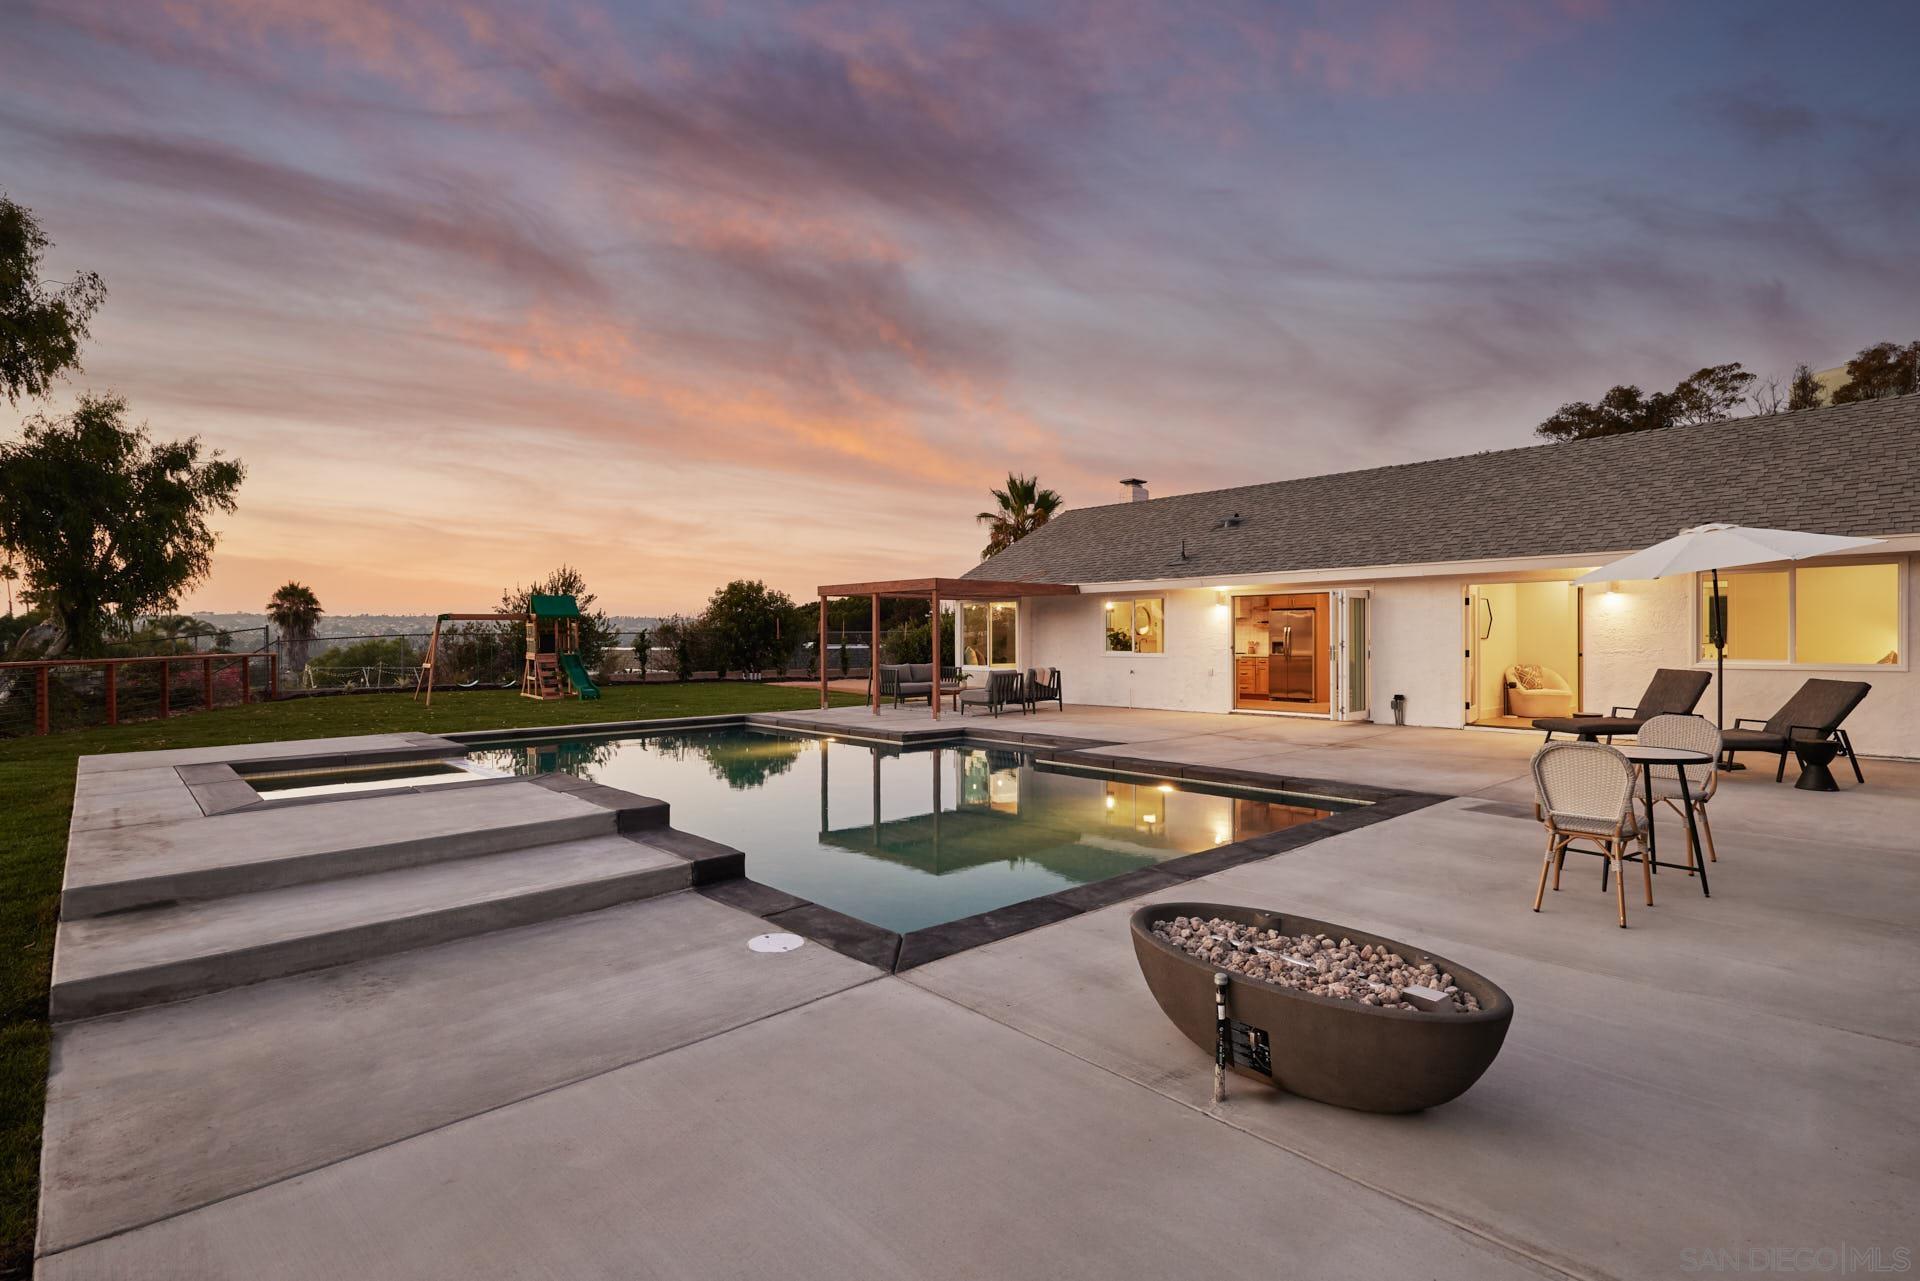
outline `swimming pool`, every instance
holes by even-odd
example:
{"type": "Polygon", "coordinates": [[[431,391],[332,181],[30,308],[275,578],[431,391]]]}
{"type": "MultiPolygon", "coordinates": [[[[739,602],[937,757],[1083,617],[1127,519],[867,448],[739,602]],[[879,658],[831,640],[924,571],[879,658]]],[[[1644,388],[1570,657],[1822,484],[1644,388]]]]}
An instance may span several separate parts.
{"type": "Polygon", "coordinates": [[[907,747],[737,727],[617,737],[581,737],[470,745],[468,760],[484,768],[526,776],[562,772],[670,802],[673,826],[744,851],[748,877],[889,930],[906,933],[1321,818],[1353,804],[1272,792],[1123,776],[1061,766],[1020,752],[971,746],[907,747]]]}

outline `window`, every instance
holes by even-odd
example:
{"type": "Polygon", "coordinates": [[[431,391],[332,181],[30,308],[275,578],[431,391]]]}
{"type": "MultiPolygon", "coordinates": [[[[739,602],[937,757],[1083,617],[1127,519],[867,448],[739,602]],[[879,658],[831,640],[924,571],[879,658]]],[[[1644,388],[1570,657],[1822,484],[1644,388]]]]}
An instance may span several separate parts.
{"type": "Polygon", "coordinates": [[[1013,668],[1016,662],[1018,602],[962,602],[961,609],[962,666],[1013,668]]]}
{"type": "MultiPolygon", "coordinates": [[[[1720,581],[1722,607],[1725,614],[1726,657],[1730,660],[1789,662],[1789,574],[1785,571],[1768,572],[1722,574],[1720,581]]],[[[1713,591],[1712,577],[1703,578],[1700,634],[1702,659],[1710,659],[1716,656],[1715,627],[1709,616],[1713,591]]]]}
{"type": "Polygon", "coordinates": [[[1889,563],[1878,564],[1804,567],[1795,570],[1795,662],[1812,664],[1896,664],[1900,661],[1899,624],[1899,565],[1889,563]]]}
{"type": "Polygon", "coordinates": [[[1110,652],[1125,652],[1143,654],[1161,654],[1164,647],[1164,603],[1161,597],[1110,600],[1105,603],[1106,649],[1110,652]]]}
{"type": "MultiPolygon", "coordinates": [[[[1786,570],[1722,573],[1721,578],[1728,660],[1818,666],[1857,666],[1901,663],[1901,576],[1898,562],[1801,566],[1786,570]]],[[[1715,657],[1711,575],[1701,575],[1699,621],[1700,658],[1707,661],[1715,657]]]]}

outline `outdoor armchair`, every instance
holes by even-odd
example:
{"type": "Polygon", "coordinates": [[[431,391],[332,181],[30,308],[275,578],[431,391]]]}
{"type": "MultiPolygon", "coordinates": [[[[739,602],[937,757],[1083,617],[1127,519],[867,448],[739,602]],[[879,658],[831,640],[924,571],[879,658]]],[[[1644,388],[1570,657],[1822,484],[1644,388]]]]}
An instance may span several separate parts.
{"type": "Polygon", "coordinates": [[[1037,704],[1042,701],[1054,701],[1064,711],[1061,676],[1060,669],[1052,667],[1028,669],[1026,674],[1025,701],[1028,707],[1037,711],[1037,704]]]}
{"type": "Polygon", "coordinates": [[[1007,704],[1011,703],[1025,710],[1021,703],[1021,675],[1013,670],[996,670],[988,673],[984,686],[960,690],[955,699],[958,708],[963,714],[968,707],[985,706],[996,718],[1007,704]]]}

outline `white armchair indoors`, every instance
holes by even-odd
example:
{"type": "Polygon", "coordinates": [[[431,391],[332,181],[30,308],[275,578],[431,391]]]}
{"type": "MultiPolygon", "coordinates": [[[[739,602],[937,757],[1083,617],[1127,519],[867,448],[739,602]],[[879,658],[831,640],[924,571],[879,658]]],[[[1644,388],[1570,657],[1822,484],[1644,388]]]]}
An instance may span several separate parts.
{"type": "Polygon", "coordinates": [[[1506,668],[1503,678],[1509,715],[1525,718],[1571,715],[1574,711],[1575,694],[1565,679],[1553,669],[1538,665],[1518,664],[1506,668]]]}

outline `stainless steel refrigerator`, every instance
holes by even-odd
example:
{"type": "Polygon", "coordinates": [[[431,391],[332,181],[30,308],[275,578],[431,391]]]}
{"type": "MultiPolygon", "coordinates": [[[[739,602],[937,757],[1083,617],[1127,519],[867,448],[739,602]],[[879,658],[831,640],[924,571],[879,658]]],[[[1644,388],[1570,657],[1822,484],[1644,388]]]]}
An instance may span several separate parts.
{"type": "Polygon", "coordinates": [[[1316,612],[1310,608],[1275,608],[1270,613],[1268,629],[1271,640],[1269,660],[1269,690],[1271,698],[1291,701],[1314,702],[1315,696],[1316,612]]]}

